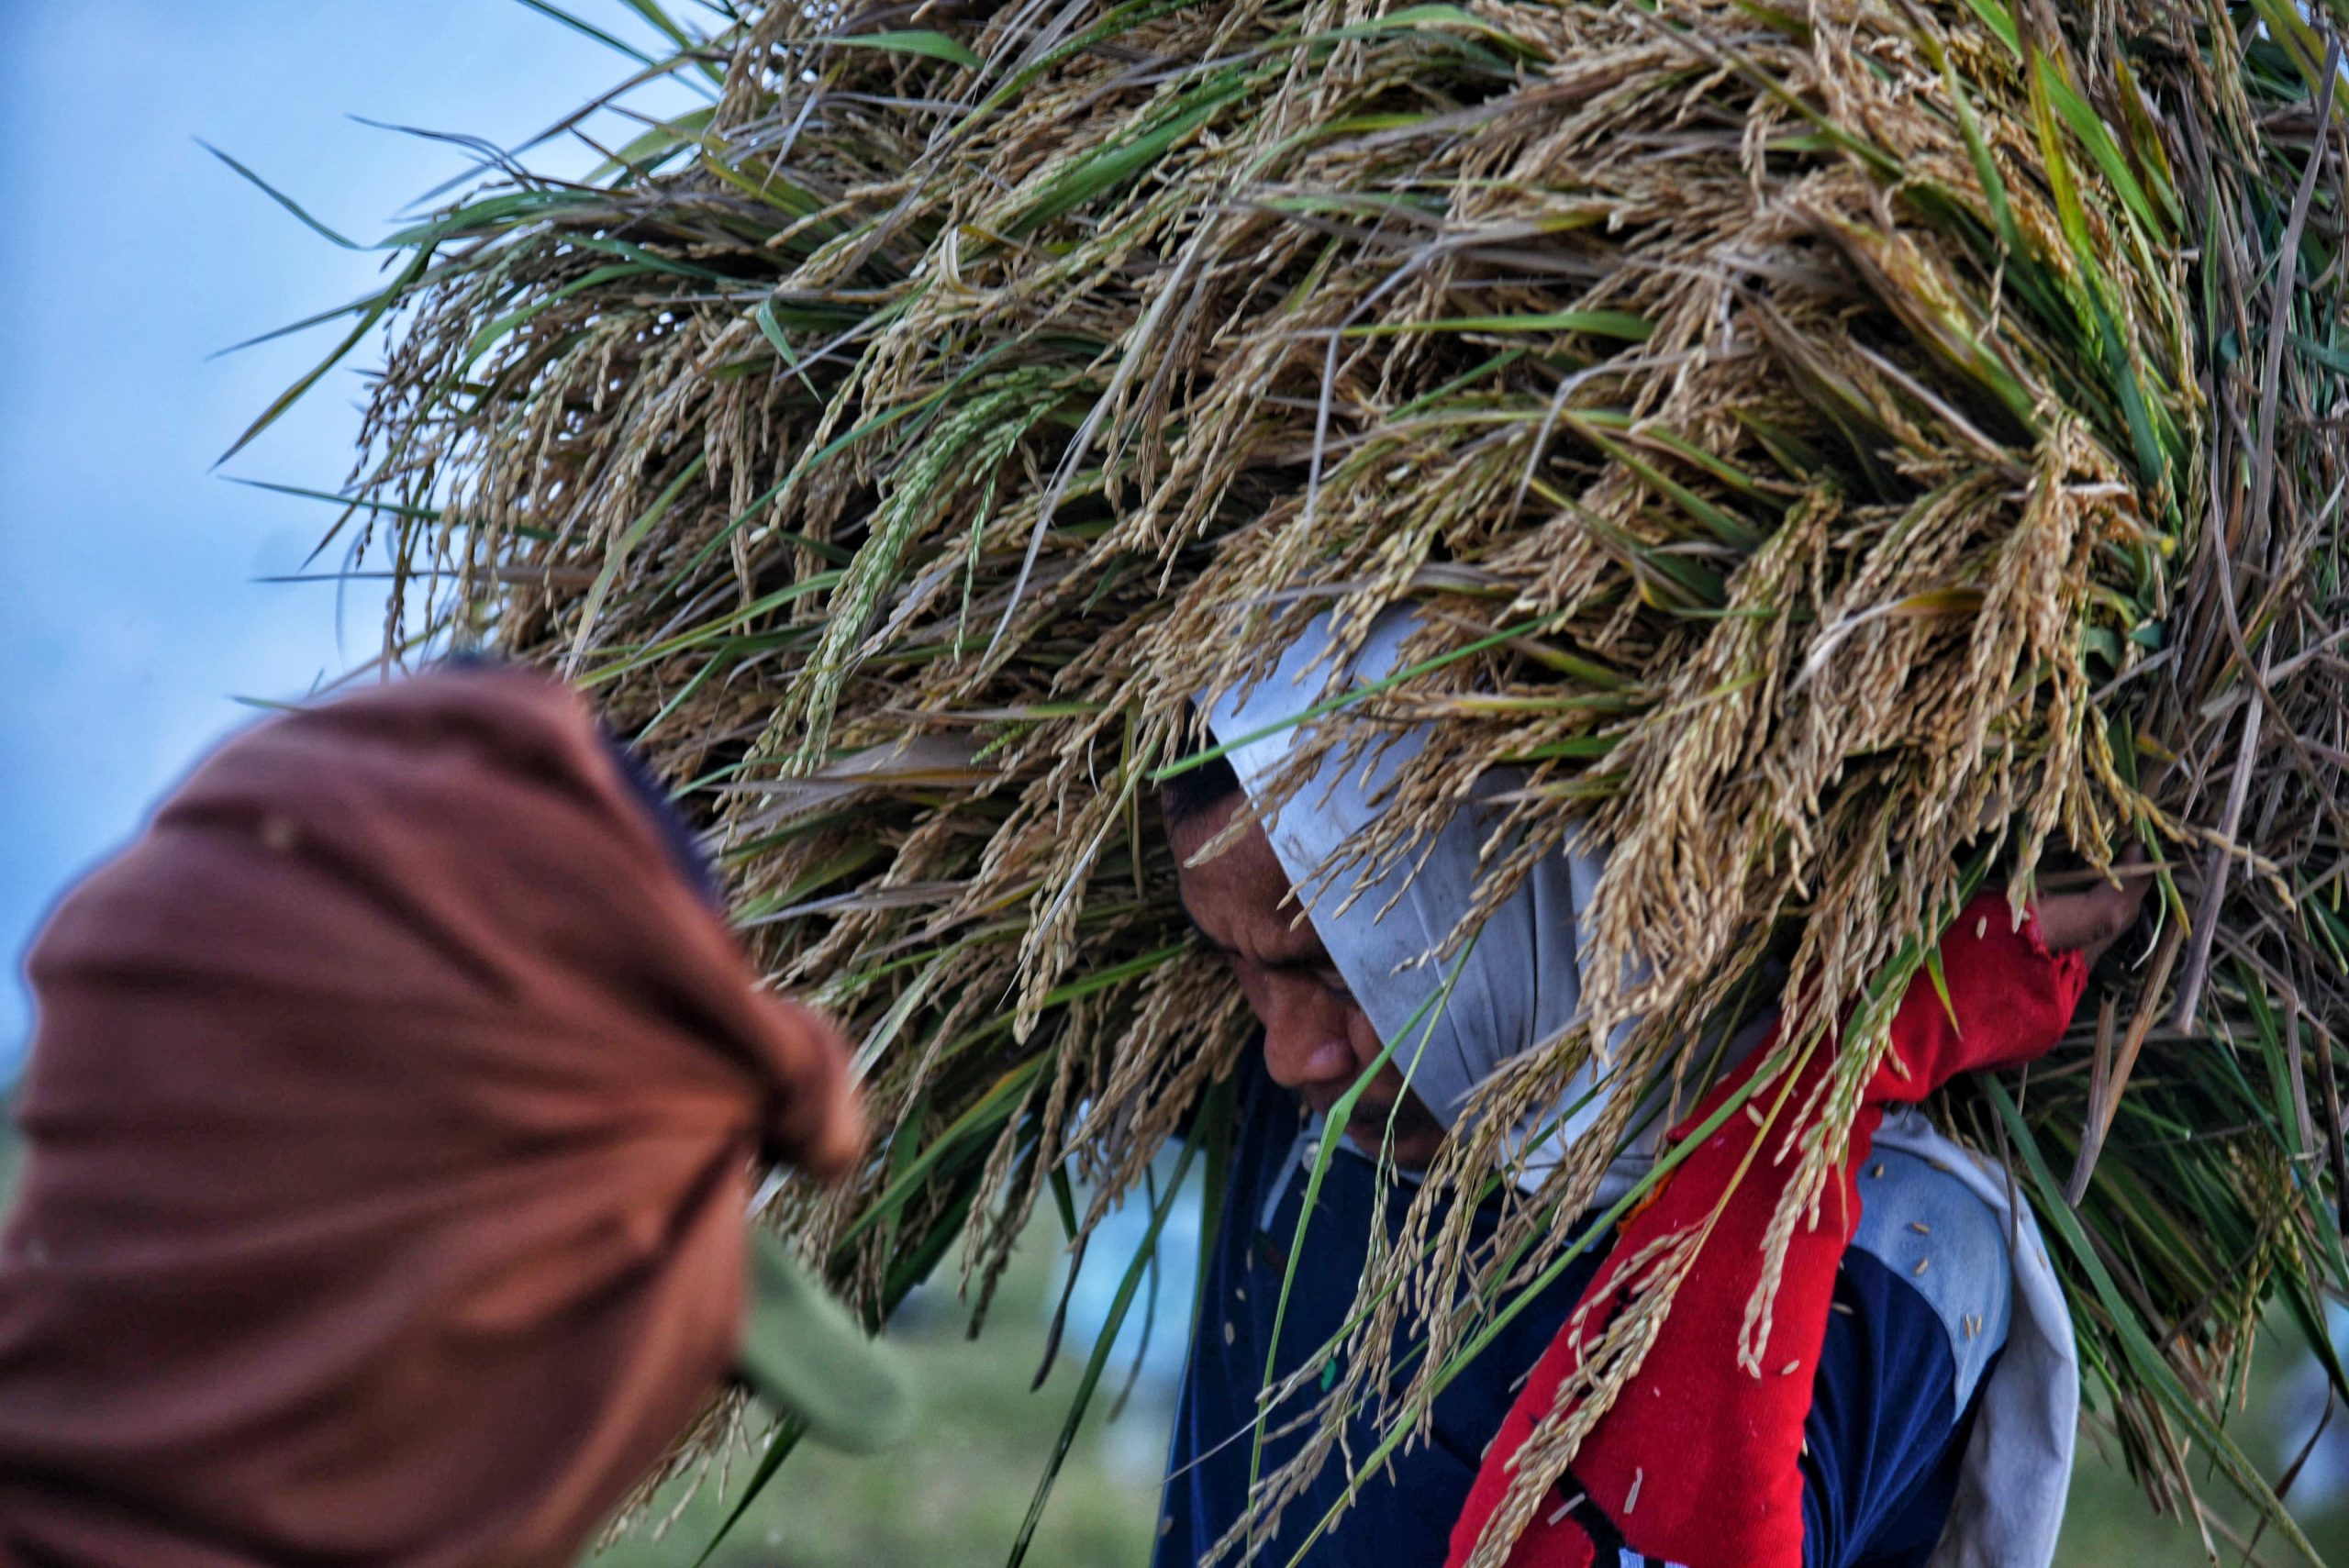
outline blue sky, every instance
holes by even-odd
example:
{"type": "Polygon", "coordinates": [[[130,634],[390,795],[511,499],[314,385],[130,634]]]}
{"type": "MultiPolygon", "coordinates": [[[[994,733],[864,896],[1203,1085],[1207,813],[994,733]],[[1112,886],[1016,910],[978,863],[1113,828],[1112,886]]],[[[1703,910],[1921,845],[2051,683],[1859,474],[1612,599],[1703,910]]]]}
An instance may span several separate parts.
{"type": "MultiPolygon", "coordinates": [[[[254,416],[332,345],[320,330],[216,360],[215,350],[367,292],[381,257],[336,249],[301,226],[197,145],[197,137],[231,153],[353,239],[373,239],[409,202],[463,166],[455,148],[357,124],[351,116],[518,142],[620,78],[628,61],[513,0],[0,0],[0,940],[11,974],[0,986],[0,1085],[12,1077],[29,1025],[19,960],[44,911],[76,874],[135,831],[145,811],[216,736],[253,716],[234,696],[285,697],[373,651],[379,600],[352,589],[338,633],[334,588],[257,584],[255,576],[298,570],[331,509],[228,483],[223,473],[334,489],[349,471],[358,379],[342,372],[217,473],[212,465],[254,416]]],[[[642,39],[619,0],[571,0],[573,12],[616,33],[642,39]]],[[[594,159],[578,147],[547,153],[547,165],[576,172],[594,159]]]]}

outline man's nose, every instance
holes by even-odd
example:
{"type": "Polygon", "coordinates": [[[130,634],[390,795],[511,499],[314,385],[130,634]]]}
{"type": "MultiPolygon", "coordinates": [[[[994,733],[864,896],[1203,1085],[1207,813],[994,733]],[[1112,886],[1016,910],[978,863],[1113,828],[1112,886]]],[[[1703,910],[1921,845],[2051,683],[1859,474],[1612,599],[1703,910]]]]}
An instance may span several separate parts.
{"type": "Polygon", "coordinates": [[[1286,998],[1273,1008],[1274,1018],[1266,1021],[1264,1048],[1266,1069],[1275,1082],[1294,1092],[1324,1086],[1343,1087],[1357,1075],[1358,1069],[1338,1009],[1286,998]]]}

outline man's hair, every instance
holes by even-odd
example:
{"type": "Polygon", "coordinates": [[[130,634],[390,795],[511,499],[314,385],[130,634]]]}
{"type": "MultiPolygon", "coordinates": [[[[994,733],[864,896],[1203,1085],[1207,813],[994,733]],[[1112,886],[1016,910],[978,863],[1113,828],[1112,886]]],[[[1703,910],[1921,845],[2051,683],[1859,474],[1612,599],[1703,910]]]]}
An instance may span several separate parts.
{"type": "Polygon", "coordinates": [[[1160,788],[1160,807],[1169,828],[1205,814],[1215,806],[1241,794],[1241,787],[1236,773],[1227,755],[1217,755],[1164,779],[1160,788]]]}

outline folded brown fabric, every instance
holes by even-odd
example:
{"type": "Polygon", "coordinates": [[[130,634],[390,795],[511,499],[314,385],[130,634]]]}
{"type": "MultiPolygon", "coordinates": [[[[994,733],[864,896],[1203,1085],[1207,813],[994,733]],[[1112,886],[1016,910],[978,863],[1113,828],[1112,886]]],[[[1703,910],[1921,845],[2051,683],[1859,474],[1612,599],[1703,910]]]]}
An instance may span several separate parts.
{"type": "Polygon", "coordinates": [[[31,1151],[0,1253],[0,1555],[36,1564],[198,1568],[327,1562],[415,1567],[562,1564],[718,1387],[743,1329],[745,1208],[754,1155],[842,1160],[846,1055],[815,1015],[757,990],[737,941],[687,881],[578,697],[530,673],[483,667],[444,671],[271,720],[227,743],[165,804],[143,836],[63,901],[30,957],[39,1025],[18,1112],[31,1151]]]}

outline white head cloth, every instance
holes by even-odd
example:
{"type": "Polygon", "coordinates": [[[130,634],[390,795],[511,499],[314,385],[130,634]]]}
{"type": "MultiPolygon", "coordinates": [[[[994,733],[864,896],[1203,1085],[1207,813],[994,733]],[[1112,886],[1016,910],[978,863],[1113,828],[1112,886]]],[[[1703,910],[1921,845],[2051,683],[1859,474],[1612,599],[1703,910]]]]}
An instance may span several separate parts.
{"type": "MultiPolygon", "coordinates": [[[[1544,860],[1485,924],[1463,956],[1447,961],[1437,955],[1476,895],[1480,852],[1500,813],[1471,804],[1446,819],[1419,854],[1365,884],[1352,870],[1331,873],[1330,862],[1377,816],[1385,792],[1425,744],[1422,732],[1404,732],[1368,762],[1332,762],[1264,822],[1269,841],[1342,977],[1421,1101],[1447,1129],[1454,1126],[1475,1089],[1508,1058],[1566,1029],[1580,1010],[1582,948],[1576,913],[1591,902],[1603,861],[1573,849],[1544,860]],[[1453,972],[1449,998],[1436,1000],[1453,972]]],[[[1209,704],[1207,719],[1252,800],[1273,780],[1310,729],[1297,718],[1330,689],[1330,628],[1325,616],[1313,620],[1267,678],[1209,704]]],[[[1381,617],[1346,677],[1366,684],[1394,672],[1412,621],[1400,612],[1381,617]]],[[[1581,1098],[1597,1079],[1586,1070],[1568,1100],[1581,1098]]],[[[1567,1129],[1579,1133],[1596,1112],[1596,1100],[1567,1129]]]]}
{"type": "MultiPolygon", "coordinates": [[[[1399,736],[1368,761],[1331,762],[1267,817],[1266,835],[1337,968],[1420,1099],[1445,1127],[1455,1129],[1472,1094],[1502,1062],[1566,1029],[1579,1010],[1583,956],[1579,915],[1590,906],[1605,861],[1603,850],[1578,840],[1542,861],[1478,931],[1474,945],[1452,962],[1436,957],[1477,890],[1481,853],[1500,816],[1497,808],[1464,806],[1419,847],[1424,851],[1370,881],[1330,866],[1384,806],[1383,796],[1426,740],[1418,731],[1399,736]],[[1449,999],[1435,1000],[1454,970],[1449,999]]],[[[1950,1521],[1929,1568],[2046,1568],[2053,1561],[2073,1462],[2078,1405],[2077,1363],[2070,1318],[2029,1207],[2010,1203],[2005,1173],[1946,1139],[1917,1110],[1894,1110],[1876,1140],[1943,1166],[1987,1207],[2011,1237],[2012,1307],[2007,1343],[1982,1391],[1950,1521]]],[[[1332,679],[1330,627],[1317,617],[1262,681],[1206,701],[1207,724],[1252,800],[1281,774],[1290,753],[1312,732],[1307,711],[1344,686],[1332,679]]],[[[1383,615],[1342,677],[1364,685],[1394,673],[1413,622],[1406,612],[1383,615]]],[[[1596,1064],[1577,1074],[1560,1102],[1574,1110],[1553,1138],[1562,1145],[1587,1129],[1600,1108],[1596,1064]]],[[[1646,1174],[1661,1129],[1655,1129],[1611,1163],[1598,1199],[1608,1203],[1646,1174]]],[[[1523,1180],[1536,1180],[1550,1162],[1530,1151],[1523,1180]]],[[[1480,797],[1506,791],[1516,781],[1497,776],[1479,786],[1480,797]]],[[[1726,1061],[1738,1060],[1756,1030],[1734,1042],[1726,1061]]]]}

